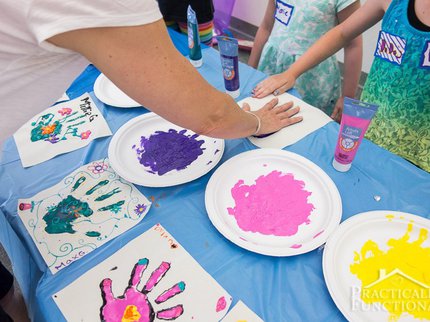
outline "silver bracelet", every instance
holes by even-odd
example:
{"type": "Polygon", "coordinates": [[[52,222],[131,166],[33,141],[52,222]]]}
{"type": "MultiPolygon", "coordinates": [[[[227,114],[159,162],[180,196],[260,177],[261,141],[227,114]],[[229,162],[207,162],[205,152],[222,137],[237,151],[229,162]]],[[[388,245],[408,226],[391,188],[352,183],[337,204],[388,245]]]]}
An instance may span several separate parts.
{"type": "Polygon", "coordinates": [[[256,118],[258,123],[257,126],[256,130],[253,135],[257,135],[259,132],[261,128],[261,121],[259,117],[255,114],[250,111],[244,111],[252,115],[256,118]]]}

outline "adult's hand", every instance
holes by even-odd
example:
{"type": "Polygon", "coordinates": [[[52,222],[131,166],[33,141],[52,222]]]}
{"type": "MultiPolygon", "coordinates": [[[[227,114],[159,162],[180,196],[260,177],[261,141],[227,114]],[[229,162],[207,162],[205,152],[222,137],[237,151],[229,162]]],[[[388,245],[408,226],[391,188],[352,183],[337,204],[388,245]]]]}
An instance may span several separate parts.
{"type": "MultiPolygon", "coordinates": [[[[274,98],[269,102],[264,105],[261,109],[251,112],[254,114],[260,119],[261,125],[258,132],[253,135],[262,135],[271,133],[276,132],[285,127],[302,121],[304,117],[300,116],[295,116],[300,110],[299,106],[293,107],[293,102],[288,102],[284,104],[278,106],[278,98],[274,98]]],[[[248,103],[244,103],[243,108],[244,111],[250,111],[250,107],[248,103]]]]}

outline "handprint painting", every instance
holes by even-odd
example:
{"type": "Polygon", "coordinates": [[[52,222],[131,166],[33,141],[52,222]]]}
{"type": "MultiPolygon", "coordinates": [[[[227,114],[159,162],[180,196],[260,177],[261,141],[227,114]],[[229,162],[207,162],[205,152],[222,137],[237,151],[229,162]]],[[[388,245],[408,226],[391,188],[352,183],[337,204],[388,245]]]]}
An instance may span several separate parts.
{"type": "Polygon", "coordinates": [[[107,159],[103,159],[92,162],[77,169],[54,186],[41,192],[29,199],[21,199],[18,203],[18,214],[28,231],[46,264],[53,274],[67,266],[139,223],[149,210],[151,204],[147,198],[143,195],[130,183],[123,180],[112,170],[107,159]]]}
{"type": "Polygon", "coordinates": [[[156,321],[172,321],[185,322],[194,321],[217,322],[222,319],[229,309],[232,300],[230,296],[191,256],[161,225],[157,224],[147,231],[127,244],[121,249],[81,276],[72,283],[54,295],[53,298],[67,321],[145,322],[156,321]]]}
{"type": "Polygon", "coordinates": [[[112,134],[102,114],[95,104],[88,93],[87,93],[73,100],[58,104],[47,109],[34,117],[20,128],[14,135],[15,140],[22,163],[25,168],[42,162],[48,160],[57,155],[78,149],[87,145],[96,138],[107,136],[112,134]]]}
{"type": "MultiPolygon", "coordinates": [[[[154,321],[155,317],[164,320],[174,320],[183,314],[184,310],[182,304],[180,304],[155,312],[148,298],[148,295],[163,277],[170,268],[169,262],[162,262],[158,268],[152,272],[149,279],[142,289],[138,290],[137,286],[140,282],[143,274],[149,263],[148,259],[144,258],[139,260],[135,265],[127,288],[122,296],[115,298],[112,292],[112,280],[107,278],[102,281],[101,286],[103,300],[103,304],[100,315],[102,321],[110,322],[121,321],[128,321],[126,322],[139,321],[145,322],[154,321]]],[[[185,289],[185,283],[181,281],[170,288],[161,293],[154,301],[157,304],[163,303],[178,294],[182,293],[185,289]]]]}

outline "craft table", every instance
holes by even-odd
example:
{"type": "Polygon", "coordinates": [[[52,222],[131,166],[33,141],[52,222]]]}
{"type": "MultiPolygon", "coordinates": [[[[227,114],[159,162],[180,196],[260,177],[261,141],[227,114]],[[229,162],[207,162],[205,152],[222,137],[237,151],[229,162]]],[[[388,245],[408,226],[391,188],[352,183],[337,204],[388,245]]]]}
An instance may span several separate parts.
{"type": "MultiPolygon", "coordinates": [[[[16,277],[20,285],[29,308],[30,315],[34,321],[65,321],[51,297],[54,293],[63,288],[93,266],[117,251],[125,244],[157,223],[161,223],[173,236],[198,262],[209,273],[232,295],[234,304],[240,299],[267,322],[295,321],[344,321],[343,316],[332,301],[323,277],[322,266],[323,247],[302,255],[287,257],[274,257],[257,254],[240,248],[223,237],[210,222],[205,207],[204,198],[206,184],[216,168],[197,180],[177,186],[166,188],[148,188],[139,186],[139,190],[154,202],[147,216],[135,227],[55,274],[51,274],[17,214],[18,198],[28,198],[60,181],[63,177],[84,164],[106,157],[111,136],[94,141],[87,147],[59,156],[35,166],[24,169],[21,164],[13,138],[8,138],[3,147],[3,158],[0,165],[0,240],[11,259],[16,277]]],[[[330,123],[285,149],[308,158],[324,170],[334,181],[341,195],[343,211],[342,221],[356,214],[372,210],[396,210],[430,218],[430,174],[365,139],[362,143],[350,171],[346,173],[335,172],[331,164],[339,128],[337,122],[330,123]]],[[[203,48],[204,65],[198,70],[205,79],[216,88],[223,91],[224,87],[218,51],[211,48],[203,48]]],[[[96,101],[114,134],[122,124],[133,118],[148,111],[143,108],[123,109],[105,105],[96,101]]],[[[94,81],[100,72],[91,64],[66,92],[72,99],[86,92],[92,92],[94,81]]],[[[266,76],[244,64],[240,64],[241,95],[237,101],[250,95],[253,87],[266,76]]],[[[257,148],[246,139],[226,140],[226,148],[220,164],[239,153],[257,148]]],[[[181,53],[186,55],[188,50],[186,37],[171,31],[171,38],[181,53]]]]}

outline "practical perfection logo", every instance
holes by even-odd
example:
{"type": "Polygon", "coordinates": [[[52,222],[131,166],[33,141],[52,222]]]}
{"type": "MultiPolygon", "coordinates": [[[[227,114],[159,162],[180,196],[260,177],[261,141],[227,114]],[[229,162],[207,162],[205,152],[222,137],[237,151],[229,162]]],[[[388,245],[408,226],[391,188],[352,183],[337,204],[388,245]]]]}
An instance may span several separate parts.
{"type": "Polygon", "coordinates": [[[404,313],[408,313],[412,315],[416,318],[425,318],[430,310],[430,285],[408,275],[396,268],[389,272],[384,269],[379,269],[379,278],[370,284],[361,286],[352,286],[351,291],[351,311],[388,311],[392,318],[397,318],[404,313]]]}

